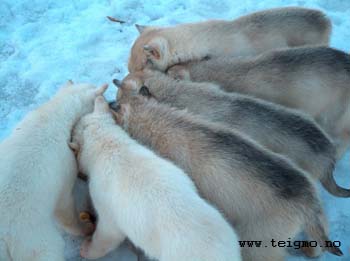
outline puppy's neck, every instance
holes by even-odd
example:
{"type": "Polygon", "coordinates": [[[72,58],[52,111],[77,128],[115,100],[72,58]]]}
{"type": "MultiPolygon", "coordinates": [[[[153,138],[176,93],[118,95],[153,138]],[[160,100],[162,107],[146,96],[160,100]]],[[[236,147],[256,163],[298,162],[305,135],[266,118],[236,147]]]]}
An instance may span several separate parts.
{"type": "Polygon", "coordinates": [[[56,96],[41,107],[40,110],[44,119],[49,119],[53,123],[61,127],[62,134],[66,136],[71,136],[71,131],[75,123],[86,113],[83,112],[87,111],[82,102],[77,96],[73,95],[71,96],[67,95],[63,97],[61,96],[56,96]]]}

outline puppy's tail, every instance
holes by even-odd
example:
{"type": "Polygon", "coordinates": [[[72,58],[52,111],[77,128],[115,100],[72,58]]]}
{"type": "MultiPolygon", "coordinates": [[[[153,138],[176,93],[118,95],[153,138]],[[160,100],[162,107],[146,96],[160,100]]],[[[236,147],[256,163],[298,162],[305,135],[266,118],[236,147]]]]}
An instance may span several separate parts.
{"type": "Polygon", "coordinates": [[[350,197],[350,189],[346,189],[342,187],[339,186],[336,182],[334,178],[333,172],[334,170],[334,163],[333,163],[331,168],[329,168],[325,174],[320,178],[320,182],[329,193],[335,196],[340,197],[346,198],[350,197]]]}
{"type": "Polygon", "coordinates": [[[326,232],[325,222],[325,218],[323,212],[320,208],[317,208],[317,209],[313,211],[309,211],[310,215],[310,216],[306,218],[306,224],[305,228],[306,232],[311,239],[317,241],[319,245],[320,246],[326,251],[327,251],[337,256],[342,256],[343,254],[339,247],[335,246],[334,247],[333,241],[330,240],[326,232]]]}

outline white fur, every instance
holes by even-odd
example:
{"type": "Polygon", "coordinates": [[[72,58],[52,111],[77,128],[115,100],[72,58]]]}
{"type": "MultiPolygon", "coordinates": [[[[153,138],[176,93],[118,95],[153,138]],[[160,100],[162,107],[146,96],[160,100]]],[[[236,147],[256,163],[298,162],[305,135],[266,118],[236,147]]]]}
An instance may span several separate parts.
{"type": "Polygon", "coordinates": [[[0,252],[0,261],[58,261],[64,260],[64,242],[56,226],[55,217],[59,220],[61,224],[66,231],[76,235],[82,234],[76,215],[72,194],[72,190],[77,173],[77,165],[74,155],[67,145],[71,136],[71,130],[76,121],[85,114],[92,111],[95,97],[101,94],[103,90],[97,91],[94,86],[85,84],[75,85],[69,82],[66,86],[62,87],[52,99],[34,111],[29,113],[17,126],[11,135],[0,144],[0,252]]]}
{"type": "Polygon", "coordinates": [[[83,243],[81,251],[82,256],[93,259],[103,256],[115,248],[127,237],[137,246],[143,249],[147,255],[162,261],[236,261],[241,260],[236,234],[219,212],[199,197],[193,183],[185,173],[169,161],[161,158],[129,137],[114,121],[106,103],[102,97],[96,100],[94,113],[86,116],[79,122],[74,131],[73,139],[80,147],[78,155],[80,169],[89,176],[89,186],[92,199],[98,215],[98,222],[96,230],[91,241],[87,240],[83,243]]]}

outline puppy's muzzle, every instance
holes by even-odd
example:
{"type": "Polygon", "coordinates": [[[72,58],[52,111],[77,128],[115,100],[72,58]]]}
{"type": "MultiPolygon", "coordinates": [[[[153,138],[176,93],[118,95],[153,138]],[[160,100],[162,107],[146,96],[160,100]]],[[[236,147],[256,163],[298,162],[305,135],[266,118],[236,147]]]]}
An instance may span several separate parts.
{"type": "Polygon", "coordinates": [[[115,111],[115,112],[119,112],[117,111],[121,108],[120,107],[119,103],[118,105],[116,101],[112,101],[107,104],[109,104],[109,108],[115,111]]]}

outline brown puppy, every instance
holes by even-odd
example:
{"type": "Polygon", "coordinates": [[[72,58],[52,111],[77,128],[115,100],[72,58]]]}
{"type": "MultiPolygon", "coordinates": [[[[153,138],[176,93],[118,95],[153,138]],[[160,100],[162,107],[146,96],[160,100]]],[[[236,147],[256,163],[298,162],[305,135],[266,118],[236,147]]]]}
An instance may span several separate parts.
{"type": "MultiPolygon", "coordinates": [[[[173,161],[188,173],[197,186],[199,193],[221,210],[235,227],[241,240],[261,240],[267,247],[259,248],[242,248],[243,260],[269,260],[280,261],[284,260],[285,252],[283,248],[271,247],[271,239],[278,240],[286,240],[293,237],[304,227],[310,237],[324,245],[323,241],[328,240],[325,229],[325,218],[313,185],[305,173],[288,160],[263,148],[248,138],[226,128],[196,118],[185,111],[180,111],[158,103],[154,100],[139,96],[121,100],[115,113],[116,120],[130,135],[141,143],[151,148],[160,155],[173,161]]],[[[326,247],[327,250],[337,255],[342,255],[340,249],[326,247]]]]}
{"type": "Polygon", "coordinates": [[[224,92],[217,85],[209,83],[197,83],[185,81],[176,81],[160,72],[146,70],[142,72],[131,73],[121,82],[113,80],[118,86],[118,100],[143,92],[150,95],[158,101],[169,104],[170,106],[188,110],[203,117],[208,120],[223,123],[234,129],[247,135],[272,151],[282,154],[291,159],[301,167],[312,174],[313,178],[319,179],[327,190],[334,195],[342,197],[350,197],[350,190],[337,186],[333,176],[336,150],[328,136],[311,118],[297,111],[243,95],[224,92]]]}
{"type": "Polygon", "coordinates": [[[163,71],[172,65],[193,60],[200,60],[205,57],[209,56],[213,57],[226,55],[235,56],[243,56],[256,55],[265,51],[277,48],[286,47],[292,47],[304,45],[328,45],[331,31],[331,24],[329,19],[321,11],[310,9],[295,7],[289,7],[285,8],[279,8],[256,12],[239,18],[233,21],[215,20],[210,20],[203,22],[184,24],[171,27],[152,27],[136,26],[141,34],[136,40],[132,48],[128,67],[130,72],[139,71],[146,67],[151,67],[163,71]]]}
{"type": "Polygon", "coordinates": [[[181,66],[175,66],[168,71],[172,77],[188,79],[199,82],[206,81],[218,83],[225,91],[244,93],[289,107],[299,109],[310,114],[325,130],[333,139],[337,147],[338,158],[342,156],[350,141],[350,56],[342,51],[327,47],[306,47],[271,51],[256,57],[237,60],[233,57],[211,59],[206,61],[189,63],[181,66]]]}

